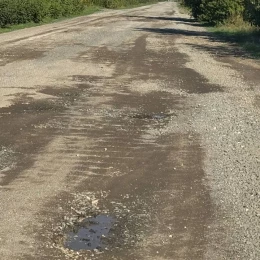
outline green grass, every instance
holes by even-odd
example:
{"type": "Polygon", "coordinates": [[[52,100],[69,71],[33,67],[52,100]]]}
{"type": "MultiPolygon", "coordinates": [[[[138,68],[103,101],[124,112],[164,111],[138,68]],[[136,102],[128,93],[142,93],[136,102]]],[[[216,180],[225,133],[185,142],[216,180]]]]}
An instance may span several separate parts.
{"type": "MultiPolygon", "coordinates": [[[[88,15],[92,14],[101,10],[105,8],[103,7],[101,7],[93,5],[94,6],[87,6],[84,11],[78,14],[70,15],[72,16],[62,17],[57,19],[51,18],[46,18],[41,22],[37,23],[31,22],[23,24],[13,25],[8,26],[4,28],[0,28],[0,34],[3,33],[9,32],[22,29],[34,27],[46,24],[54,23],[57,22],[72,18],[88,15]]],[[[146,3],[135,4],[124,6],[116,9],[126,9],[139,7],[151,4],[158,3],[158,0],[154,0],[146,3]]]]}
{"type": "Polygon", "coordinates": [[[88,15],[92,14],[101,10],[101,8],[96,6],[89,6],[84,9],[84,11],[78,14],[70,15],[72,16],[62,17],[57,19],[51,18],[46,18],[41,22],[37,23],[31,22],[23,24],[13,25],[4,28],[0,28],[0,34],[3,33],[9,32],[26,28],[34,27],[46,24],[54,23],[57,22],[72,18],[88,15]]]}
{"type": "Polygon", "coordinates": [[[245,23],[240,23],[242,24],[230,25],[224,25],[216,27],[211,28],[208,30],[214,33],[214,34],[224,40],[229,42],[238,44],[240,46],[246,51],[253,57],[259,59],[260,57],[260,29],[245,23]]]}
{"type": "Polygon", "coordinates": [[[153,4],[158,3],[158,0],[153,0],[155,1],[152,1],[145,3],[134,4],[125,6],[123,6],[117,9],[127,9],[140,7],[149,5],[153,4]]]}
{"type": "MultiPolygon", "coordinates": [[[[239,19],[233,24],[232,23],[224,25],[212,27],[207,23],[201,23],[201,26],[207,27],[209,32],[210,31],[216,36],[220,38],[225,41],[238,44],[244,50],[250,54],[254,58],[260,59],[260,28],[257,28],[239,19]]],[[[181,12],[185,14],[190,14],[190,9],[182,5],[179,0],[178,6],[181,12]]]]}

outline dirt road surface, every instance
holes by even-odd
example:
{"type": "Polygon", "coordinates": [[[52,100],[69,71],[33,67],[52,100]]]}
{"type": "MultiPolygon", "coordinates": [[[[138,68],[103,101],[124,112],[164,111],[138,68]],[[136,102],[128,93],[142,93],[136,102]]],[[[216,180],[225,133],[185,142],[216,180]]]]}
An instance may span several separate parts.
{"type": "Polygon", "coordinates": [[[128,10],[106,11],[53,24],[13,32],[0,35],[0,260],[100,259],[141,260],[207,259],[211,260],[230,259],[260,259],[259,234],[259,148],[260,66],[238,48],[216,39],[188,16],[179,11],[175,2],[162,2],[158,4],[128,10]]]}

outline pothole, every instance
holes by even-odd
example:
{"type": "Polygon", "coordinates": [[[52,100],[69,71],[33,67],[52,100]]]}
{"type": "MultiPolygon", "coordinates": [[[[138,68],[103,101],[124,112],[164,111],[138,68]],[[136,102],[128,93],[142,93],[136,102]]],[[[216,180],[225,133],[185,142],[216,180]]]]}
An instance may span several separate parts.
{"type": "Polygon", "coordinates": [[[115,220],[112,216],[106,215],[98,215],[95,217],[87,218],[81,222],[78,226],[74,227],[74,229],[67,234],[67,239],[65,243],[65,247],[71,250],[77,251],[84,250],[106,249],[108,245],[106,241],[110,231],[114,224],[115,220]]]}
{"type": "MultiPolygon", "coordinates": [[[[76,259],[80,256],[84,257],[89,256],[93,259],[106,252],[115,252],[127,249],[133,248],[144,239],[145,234],[147,233],[152,221],[151,213],[153,210],[147,200],[136,196],[130,196],[130,194],[120,194],[120,201],[107,200],[108,192],[101,191],[97,193],[90,192],[73,194],[74,198],[68,201],[68,207],[63,214],[63,220],[52,228],[48,237],[47,248],[55,248],[66,254],[72,256],[68,259],[76,259]]],[[[149,198],[148,200],[156,201],[156,197],[149,198]]]]}

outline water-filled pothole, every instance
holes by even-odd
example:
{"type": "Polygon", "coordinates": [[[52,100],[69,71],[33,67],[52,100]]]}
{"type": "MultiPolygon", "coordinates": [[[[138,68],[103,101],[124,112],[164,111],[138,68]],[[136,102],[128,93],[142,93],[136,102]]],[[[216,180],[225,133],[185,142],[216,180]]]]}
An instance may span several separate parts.
{"type": "Polygon", "coordinates": [[[75,227],[73,231],[68,232],[67,236],[67,240],[65,243],[65,247],[72,250],[76,251],[83,250],[87,250],[102,249],[107,248],[106,239],[115,221],[113,217],[106,215],[99,215],[92,218],[88,218],[81,222],[79,226],[75,227]]]}

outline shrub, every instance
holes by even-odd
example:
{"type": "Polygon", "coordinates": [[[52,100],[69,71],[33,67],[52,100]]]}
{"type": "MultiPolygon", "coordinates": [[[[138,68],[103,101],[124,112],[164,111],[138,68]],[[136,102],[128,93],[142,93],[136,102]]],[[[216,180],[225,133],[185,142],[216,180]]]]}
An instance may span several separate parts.
{"type": "Polygon", "coordinates": [[[125,7],[131,5],[139,4],[141,3],[145,3],[154,2],[154,0],[84,0],[82,1],[88,5],[94,5],[101,6],[107,8],[116,8],[125,7]]]}
{"type": "Polygon", "coordinates": [[[200,6],[202,2],[202,0],[181,0],[183,4],[184,5],[190,8],[191,10],[192,16],[197,19],[198,17],[201,13],[201,8],[200,6]]]}
{"type": "Polygon", "coordinates": [[[245,9],[244,18],[251,23],[257,26],[260,26],[260,1],[254,0],[245,0],[245,9]]]}
{"type": "Polygon", "coordinates": [[[155,0],[0,0],[0,27],[4,27],[8,25],[24,23],[29,22],[33,22],[37,23],[43,21],[44,17],[58,18],[64,16],[69,16],[76,13],[80,13],[84,8],[85,5],[94,5],[101,6],[107,8],[116,8],[141,3],[145,3],[152,2],[155,0]]]}
{"type": "Polygon", "coordinates": [[[63,13],[63,9],[60,3],[60,1],[53,1],[50,3],[49,10],[49,16],[53,18],[57,18],[61,17],[63,13]]]}
{"type": "Polygon", "coordinates": [[[67,16],[82,11],[84,7],[82,0],[0,0],[0,27],[4,27],[8,25],[24,23],[29,22],[33,22],[37,23],[42,21],[45,17],[49,16],[55,18],[62,16],[67,16]]]}
{"type": "MultiPolygon", "coordinates": [[[[38,23],[42,21],[48,14],[48,6],[49,8],[47,1],[44,1],[44,0],[40,2],[37,0],[29,0],[25,1],[23,0],[19,0],[25,4],[19,9],[22,11],[24,11],[25,14],[25,15],[24,19],[28,18],[28,20],[24,22],[31,21],[38,23]],[[25,11],[23,10],[27,10],[25,11]]],[[[19,13],[17,14],[18,18],[20,16],[19,13]]],[[[15,22],[18,23],[22,23],[20,22],[15,22]]]]}
{"type": "Polygon", "coordinates": [[[205,21],[214,24],[218,24],[225,23],[225,21],[232,21],[232,19],[236,20],[239,16],[241,17],[244,11],[243,0],[202,0],[201,4],[200,5],[201,12],[198,16],[199,20],[205,21]]]}
{"type": "Polygon", "coordinates": [[[234,20],[234,21],[238,20],[238,18],[243,16],[244,6],[245,8],[244,1],[255,1],[253,0],[181,0],[183,4],[190,8],[193,17],[201,21],[209,22],[210,23],[215,24],[219,24],[234,20]]]}

